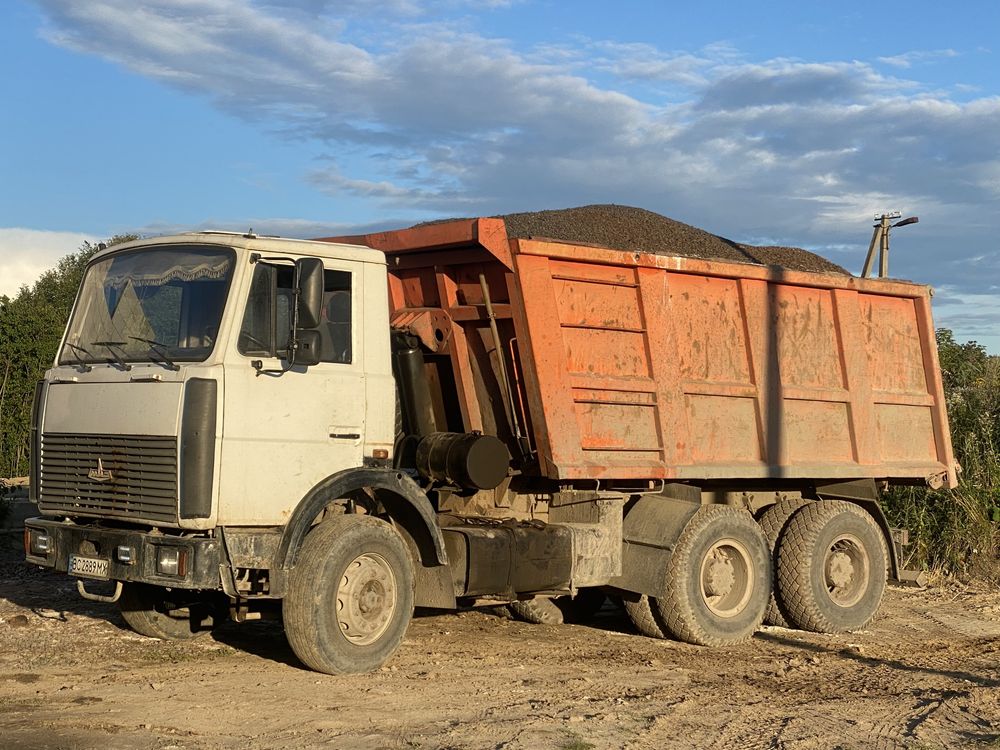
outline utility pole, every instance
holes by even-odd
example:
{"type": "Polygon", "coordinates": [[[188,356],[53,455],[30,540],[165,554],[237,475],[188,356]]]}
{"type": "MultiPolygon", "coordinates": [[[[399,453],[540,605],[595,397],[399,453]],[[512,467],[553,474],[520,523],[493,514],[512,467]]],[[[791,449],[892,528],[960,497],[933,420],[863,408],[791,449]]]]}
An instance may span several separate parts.
{"type": "Polygon", "coordinates": [[[889,233],[892,228],[918,223],[919,218],[915,216],[904,219],[895,223],[889,223],[894,219],[898,219],[902,214],[898,211],[890,211],[875,215],[875,221],[873,234],[862,273],[862,278],[868,278],[871,273],[876,245],[879,245],[879,278],[888,278],[889,233]]]}

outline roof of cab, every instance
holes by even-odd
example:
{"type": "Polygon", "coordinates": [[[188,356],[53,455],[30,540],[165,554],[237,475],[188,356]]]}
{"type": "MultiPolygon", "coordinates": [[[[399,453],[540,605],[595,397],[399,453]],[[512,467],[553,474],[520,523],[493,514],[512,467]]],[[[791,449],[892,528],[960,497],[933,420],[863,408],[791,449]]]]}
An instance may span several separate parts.
{"type": "Polygon", "coordinates": [[[126,250],[143,247],[177,245],[211,245],[245,250],[270,255],[312,256],[347,260],[385,265],[385,256],[382,252],[363,245],[287,238],[223,231],[198,231],[141,239],[110,247],[94,255],[95,259],[126,250]]]}

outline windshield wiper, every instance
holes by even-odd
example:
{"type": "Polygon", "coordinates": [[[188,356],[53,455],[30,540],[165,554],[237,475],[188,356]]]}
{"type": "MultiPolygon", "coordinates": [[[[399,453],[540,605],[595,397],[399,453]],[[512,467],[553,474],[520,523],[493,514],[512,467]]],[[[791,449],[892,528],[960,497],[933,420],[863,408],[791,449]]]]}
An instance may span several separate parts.
{"type": "Polygon", "coordinates": [[[177,372],[181,367],[171,360],[167,353],[167,345],[152,339],[130,335],[128,338],[147,344],[156,351],[160,359],[156,360],[151,355],[150,359],[157,364],[162,364],[168,368],[177,372]]]}
{"type": "Polygon", "coordinates": [[[65,342],[65,346],[69,347],[78,352],[81,352],[88,356],[94,356],[87,349],[81,346],[69,342],[65,342]]]}
{"type": "MultiPolygon", "coordinates": [[[[81,352],[90,358],[94,356],[85,348],[66,341],[65,346],[70,348],[77,352],[81,352]]],[[[79,366],[81,372],[89,372],[93,369],[89,364],[85,363],[78,355],[77,365],[79,366]]]]}
{"type": "Polygon", "coordinates": [[[116,364],[124,371],[130,371],[132,368],[115,349],[115,347],[123,347],[127,342],[109,341],[94,341],[90,344],[107,348],[113,359],[108,360],[108,364],[116,364]]]}

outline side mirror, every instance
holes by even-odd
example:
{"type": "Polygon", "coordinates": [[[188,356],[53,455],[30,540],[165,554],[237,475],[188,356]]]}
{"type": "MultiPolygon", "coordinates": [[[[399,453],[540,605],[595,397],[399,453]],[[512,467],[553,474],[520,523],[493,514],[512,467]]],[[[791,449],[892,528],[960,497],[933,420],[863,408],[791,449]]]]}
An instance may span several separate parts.
{"type": "Polygon", "coordinates": [[[294,361],[295,365],[311,366],[319,364],[322,360],[322,354],[321,350],[322,346],[321,336],[318,330],[304,330],[300,329],[297,333],[296,342],[296,348],[294,354],[294,361]]]}
{"type": "Polygon", "coordinates": [[[324,291],[324,269],[322,261],[316,258],[303,258],[296,261],[299,297],[298,306],[298,328],[303,329],[311,329],[320,325],[324,291]]]}

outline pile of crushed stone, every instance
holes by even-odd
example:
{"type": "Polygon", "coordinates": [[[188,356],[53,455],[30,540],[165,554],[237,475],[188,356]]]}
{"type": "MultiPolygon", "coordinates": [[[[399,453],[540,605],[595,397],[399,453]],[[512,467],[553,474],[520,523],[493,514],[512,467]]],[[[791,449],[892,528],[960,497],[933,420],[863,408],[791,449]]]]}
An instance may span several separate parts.
{"type": "Polygon", "coordinates": [[[548,239],[660,254],[780,266],[794,270],[848,274],[847,270],[814,253],[800,248],[772,246],[760,247],[735,242],[651,211],[633,207],[608,204],[599,204],[559,210],[504,214],[508,237],[548,239]]]}
{"type": "Polygon", "coordinates": [[[776,266],[794,270],[851,275],[846,269],[804,249],[792,247],[747,245],[733,241],[651,211],[634,207],[610,204],[597,204],[571,208],[507,214],[495,218],[504,218],[508,237],[541,239],[660,254],[776,266]]]}

